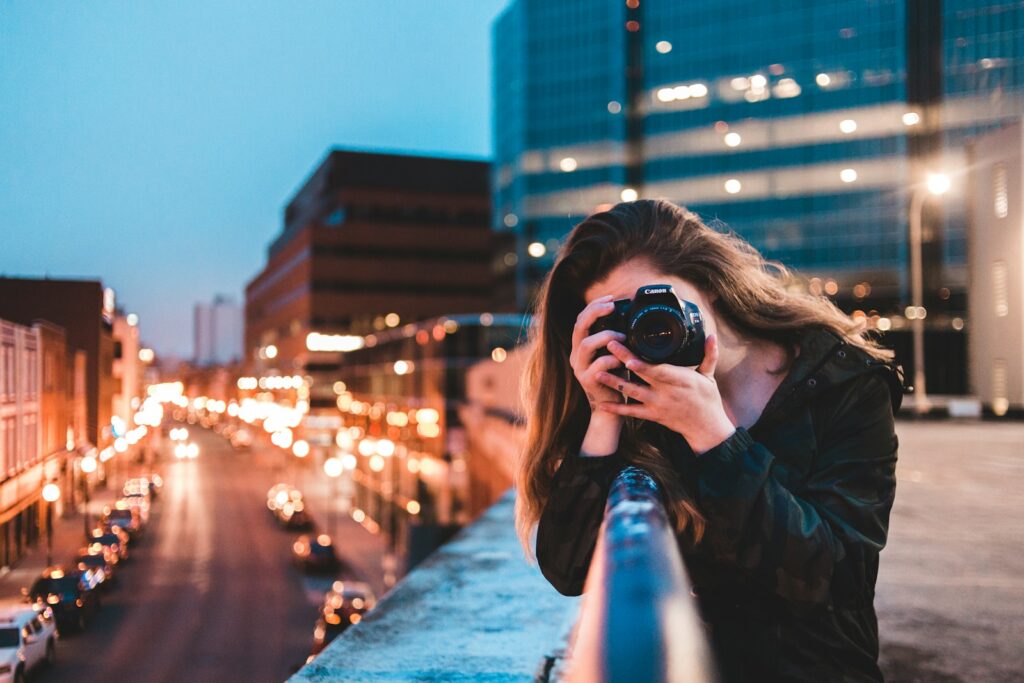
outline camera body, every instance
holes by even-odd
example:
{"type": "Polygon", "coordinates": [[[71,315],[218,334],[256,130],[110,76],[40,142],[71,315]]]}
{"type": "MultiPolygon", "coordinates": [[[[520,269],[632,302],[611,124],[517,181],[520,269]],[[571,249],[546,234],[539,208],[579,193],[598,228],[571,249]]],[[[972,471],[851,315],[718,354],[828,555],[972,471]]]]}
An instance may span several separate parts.
{"type": "Polygon", "coordinates": [[[599,319],[591,326],[590,335],[607,329],[626,334],[625,346],[644,361],[655,364],[665,363],[680,366],[697,366],[703,361],[706,338],[700,309],[691,302],[679,299],[670,285],[662,284],[640,286],[633,299],[622,299],[614,302],[614,312],[599,319]]]}

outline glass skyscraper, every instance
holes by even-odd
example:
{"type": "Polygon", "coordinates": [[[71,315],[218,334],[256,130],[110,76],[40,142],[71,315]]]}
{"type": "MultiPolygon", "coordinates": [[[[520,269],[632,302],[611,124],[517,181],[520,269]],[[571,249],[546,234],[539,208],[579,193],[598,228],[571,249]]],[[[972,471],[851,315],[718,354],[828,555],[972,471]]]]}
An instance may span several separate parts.
{"type": "Polygon", "coordinates": [[[1024,112],[1024,3],[957,0],[838,0],[773,3],[731,0],[515,0],[494,24],[494,223],[515,245],[498,265],[515,270],[519,306],[528,306],[535,284],[550,265],[558,244],[574,223],[600,206],[637,196],[668,198],[743,235],[768,257],[805,272],[812,287],[833,295],[847,311],[861,311],[897,331],[905,322],[899,313],[907,303],[907,229],[910,195],[930,171],[951,173],[954,186],[948,197],[926,203],[924,221],[925,282],[930,334],[937,325],[956,333],[964,328],[966,144],[979,131],[995,127],[1024,112]]]}

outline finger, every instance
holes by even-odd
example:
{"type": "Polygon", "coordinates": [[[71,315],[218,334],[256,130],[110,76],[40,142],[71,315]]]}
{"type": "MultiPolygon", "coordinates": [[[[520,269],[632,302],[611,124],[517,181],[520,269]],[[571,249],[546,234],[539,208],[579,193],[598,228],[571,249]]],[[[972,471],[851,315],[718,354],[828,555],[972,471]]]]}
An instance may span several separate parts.
{"type": "Polygon", "coordinates": [[[608,402],[602,402],[597,405],[598,410],[622,416],[638,418],[647,420],[651,419],[652,414],[648,408],[641,404],[628,404],[608,402]]]}
{"type": "Polygon", "coordinates": [[[662,365],[655,365],[644,362],[637,357],[622,344],[616,341],[611,341],[607,347],[612,354],[623,362],[624,366],[649,383],[660,382],[668,382],[677,383],[674,379],[670,369],[662,365]]]}
{"type": "Polygon", "coordinates": [[[696,370],[707,377],[713,377],[719,357],[719,348],[716,335],[711,333],[705,343],[705,351],[703,360],[696,370]]]}
{"type": "Polygon", "coordinates": [[[611,330],[605,330],[593,335],[588,336],[581,341],[577,349],[576,358],[577,367],[585,368],[592,363],[595,353],[600,349],[606,347],[609,342],[620,339],[624,340],[625,336],[621,333],[611,330]]]}
{"type": "Polygon", "coordinates": [[[597,374],[597,380],[602,384],[614,390],[631,399],[642,403],[646,403],[651,399],[653,395],[650,389],[626,380],[622,378],[606,372],[602,372],[597,374]]]}
{"type": "Polygon", "coordinates": [[[608,343],[607,347],[610,353],[616,357],[625,364],[631,361],[639,361],[639,359],[622,343],[616,340],[608,343]]]}
{"type": "Polygon", "coordinates": [[[594,360],[589,369],[596,372],[612,370],[622,365],[621,361],[617,358],[611,355],[603,355],[594,360]]]}
{"type": "Polygon", "coordinates": [[[589,330],[593,324],[598,318],[611,313],[614,308],[614,304],[612,301],[612,295],[607,295],[594,300],[590,303],[581,311],[573,328],[572,341],[572,345],[574,349],[578,347],[581,341],[589,334],[589,330]]]}

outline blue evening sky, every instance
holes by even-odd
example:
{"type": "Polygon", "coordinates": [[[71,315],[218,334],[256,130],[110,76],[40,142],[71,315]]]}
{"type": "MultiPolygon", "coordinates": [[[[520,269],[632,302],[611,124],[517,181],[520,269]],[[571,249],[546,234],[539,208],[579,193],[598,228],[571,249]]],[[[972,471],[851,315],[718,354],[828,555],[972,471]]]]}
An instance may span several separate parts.
{"type": "Polygon", "coordinates": [[[100,278],[114,288],[127,311],[139,313],[144,341],[161,351],[191,355],[192,304],[224,292],[242,301],[244,284],[263,266],[266,246],[278,230],[284,203],[331,146],[486,157],[490,155],[490,25],[508,0],[208,0],[183,2],[6,0],[0,4],[0,275],[100,278]]]}

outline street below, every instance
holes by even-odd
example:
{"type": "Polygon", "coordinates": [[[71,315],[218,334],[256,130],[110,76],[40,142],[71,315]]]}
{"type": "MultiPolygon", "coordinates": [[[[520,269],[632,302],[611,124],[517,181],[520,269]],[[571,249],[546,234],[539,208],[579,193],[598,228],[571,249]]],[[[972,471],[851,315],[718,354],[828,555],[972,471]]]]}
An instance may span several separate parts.
{"type": "MultiPolygon", "coordinates": [[[[131,547],[132,556],[119,575],[119,584],[103,597],[103,609],[86,631],[60,640],[57,666],[40,671],[40,681],[104,681],[119,680],[172,681],[282,681],[298,668],[309,654],[318,601],[330,579],[308,580],[291,564],[291,546],[297,534],[278,527],[266,508],[266,491],[281,473],[268,463],[285,461],[285,454],[258,451],[236,452],[223,437],[197,426],[190,426],[190,438],[200,446],[200,457],[191,461],[165,457],[158,467],[164,478],[164,488],[154,507],[145,538],[131,547]]],[[[55,552],[57,562],[66,554],[55,552]]]]}

